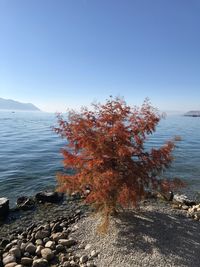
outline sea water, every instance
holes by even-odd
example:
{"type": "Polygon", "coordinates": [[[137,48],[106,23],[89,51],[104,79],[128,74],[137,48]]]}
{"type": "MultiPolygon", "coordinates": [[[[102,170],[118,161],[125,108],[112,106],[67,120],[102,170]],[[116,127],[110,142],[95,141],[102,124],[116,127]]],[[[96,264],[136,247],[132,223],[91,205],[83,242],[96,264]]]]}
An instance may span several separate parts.
{"type": "MultiPolygon", "coordinates": [[[[63,170],[61,150],[65,143],[65,140],[61,139],[51,128],[57,124],[56,115],[42,112],[8,112],[0,111],[0,197],[8,197],[13,205],[19,196],[26,195],[30,196],[39,191],[56,186],[56,173],[63,170]]],[[[160,122],[155,133],[148,140],[146,145],[147,149],[151,147],[158,147],[175,136],[181,136],[181,141],[177,142],[176,148],[173,154],[175,159],[173,163],[164,176],[173,177],[179,177],[186,181],[188,185],[186,189],[187,193],[194,195],[200,193],[200,118],[186,117],[179,115],[171,115],[164,119],[160,122]]]]}

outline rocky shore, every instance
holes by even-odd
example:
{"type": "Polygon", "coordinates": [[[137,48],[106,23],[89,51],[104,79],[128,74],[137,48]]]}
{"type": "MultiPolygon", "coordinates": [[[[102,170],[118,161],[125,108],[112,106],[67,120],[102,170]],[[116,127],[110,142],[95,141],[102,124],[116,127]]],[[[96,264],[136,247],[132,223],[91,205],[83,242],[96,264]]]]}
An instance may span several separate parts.
{"type": "Polygon", "coordinates": [[[44,194],[40,193],[33,199],[22,198],[18,200],[18,204],[17,208],[10,210],[7,218],[0,224],[0,267],[24,267],[22,266],[45,267],[51,266],[60,267],[92,267],[97,266],[101,267],[162,266],[200,266],[199,254],[200,246],[200,205],[189,199],[183,195],[176,195],[168,201],[160,195],[152,195],[141,203],[139,210],[127,210],[119,214],[111,219],[107,235],[100,235],[97,231],[97,227],[100,222],[101,218],[97,216],[88,216],[92,213],[89,208],[80,202],[82,196],[76,193],[67,198],[59,195],[55,198],[48,192],[49,199],[44,198],[44,194]]]}

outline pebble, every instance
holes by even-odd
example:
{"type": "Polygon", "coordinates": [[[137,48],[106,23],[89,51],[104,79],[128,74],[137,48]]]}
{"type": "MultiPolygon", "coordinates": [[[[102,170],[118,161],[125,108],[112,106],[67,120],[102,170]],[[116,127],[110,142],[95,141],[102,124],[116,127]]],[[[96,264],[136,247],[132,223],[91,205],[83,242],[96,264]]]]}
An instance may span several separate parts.
{"type": "Polygon", "coordinates": [[[65,261],[62,265],[64,267],[71,267],[71,265],[69,261],[65,261]]]}
{"type": "Polygon", "coordinates": [[[36,254],[37,256],[41,256],[41,250],[45,248],[44,247],[40,245],[39,245],[36,250],[36,254]]]}
{"type": "Polygon", "coordinates": [[[46,243],[50,240],[49,237],[45,237],[43,240],[44,243],[46,243]]]}
{"type": "Polygon", "coordinates": [[[36,246],[32,243],[30,243],[26,246],[25,251],[31,254],[32,256],[34,254],[36,250],[36,246]]]}
{"type": "Polygon", "coordinates": [[[32,267],[47,267],[48,265],[48,261],[44,259],[37,259],[33,261],[32,267]]]}
{"type": "Polygon", "coordinates": [[[85,247],[85,250],[89,250],[92,246],[91,244],[87,244],[85,247]]]}
{"type": "Polygon", "coordinates": [[[31,266],[33,261],[31,258],[27,257],[23,257],[22,259],[21,257],[21,264],[24,266],[31,266]]]}
{"type": "Polygon", "coordinates": [[[55,247],[55,242],[53,241],[48,241],[45,245],[46,248],[50,248],[50,249],[54,250],[56,246],[55,247]]]}
{"type": "Polygon", "coordinates": [[[64,245],[62,246],[70,247],[76,244],[77,242],[73,239],[60,239],[59,238],[58,243],[64,245]]]}
{"type": "Polygon", "coordinates": [[[57,246],[56,244],[56,253],[62,252],[66,249],[65,248],[62,244],[58,244],[57,246]]]}
{"type": "Polygon", "coordinates": [[[86,255],[82,255],[84,256],[80,257],[80,263],[86,263],[88,260],[88,256],[86,255]]]}
{"type": "Polygon", "coordinates": [[[21,252],[19,248],[16,247],[11,249],[10,250],[9,252],[15,256],[15,257],[19,259],[20,257],[21,259],[21,252]]]}
{"type": "Polygon", "coordinates": [[[68,234],[64,232],[56,232],[58,233],[53,233],[51,236],[51,237],[54,241],[58,242],[59,239],[66,239],[68,236],[68,234]]]}
{"type": "Polygon", "coordinates": [[[37,239],[35,242],[35,243],[37,246],[42,245],[43,245],[43,241],[41,239],[37,239]]]}
{"type": "Polygon", "coordinates": [[[5,267],[14,267],[18,264],[16,262],[13,262],[6,264],[5,267]]]}
{"type": "Polygon", "coordinates": [[[92,250],[90,255],[92,256],[90,257],[97,257],[99,253],[97,251],[93,250],[92,250]]]}
{"type": "Polygon", "coordinates": [[[49,237],[50,233],[48,230],[41,230],[37,231],[37,233],[35,235],[35,239],[42,239],[46,237],[49,237]]]}
{"type": "Polygon", "coordinates": [[[41,254],[42,258],[47,259],[45,260],[49,261],[54,258],[54,254],[51,249],[47,248],[45,248],[41,250],[41,254]]]}
{"type": "Polygon", "coordinates": [[[3,258],[3,264],[5,265],[12,262],[16,262],[16,259],[14,255],[12,254],[7,254],[9,255],[5,255],[7,256],[3,258]]]}

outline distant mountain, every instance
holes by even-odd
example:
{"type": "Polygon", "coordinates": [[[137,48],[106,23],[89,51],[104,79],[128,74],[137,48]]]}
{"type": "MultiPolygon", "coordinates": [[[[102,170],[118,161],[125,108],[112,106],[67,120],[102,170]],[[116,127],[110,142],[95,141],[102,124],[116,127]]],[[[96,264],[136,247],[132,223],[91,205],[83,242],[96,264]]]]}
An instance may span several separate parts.
{"type": "Polygon", "coordinates": [[[200,117],[200,111],[190,111],[186,113],[185,112],[184,116],[196,117],[200,117]]]}
{"type": "Polygon", "coordinates": [[[31,103],[23,103],[9,99],[6,99],[0,98],[0,109],[7,110],[19,110],[24,111],[22,110],[27,111],[40,111],[40,109],[36,107],[36,106],[31,103]]]}

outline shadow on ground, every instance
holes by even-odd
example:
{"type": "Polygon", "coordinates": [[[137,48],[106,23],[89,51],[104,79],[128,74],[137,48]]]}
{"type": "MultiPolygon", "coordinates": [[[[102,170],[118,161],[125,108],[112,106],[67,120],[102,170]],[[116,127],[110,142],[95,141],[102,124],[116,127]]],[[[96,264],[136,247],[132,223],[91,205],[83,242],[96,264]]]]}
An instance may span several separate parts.
{"type": "Polygon", "coordinates": [[[170,257],[174,258],[175,266],[200,266],[200,223],[192,220],[181,214],[174,214],[172,215],[157,211],[144,211],[136,213],[127,211],[121,214],[120,214],[116,223],[119,230],[119,233],[116,245],[126,256],[132,250],[142,253],[141,255],[155,256],[155,250],[166,258],[170,257]]]}

